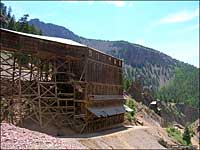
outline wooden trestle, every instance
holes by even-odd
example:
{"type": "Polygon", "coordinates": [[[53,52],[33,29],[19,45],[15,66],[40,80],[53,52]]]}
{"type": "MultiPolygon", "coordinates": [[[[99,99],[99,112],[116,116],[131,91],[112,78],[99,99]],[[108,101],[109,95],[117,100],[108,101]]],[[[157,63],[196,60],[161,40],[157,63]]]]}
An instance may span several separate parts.
{"type": "MultiPolygon", "coordinates": [[[[97,130],[106,128],[119,123],[122,123],[124,118],[124,112],[116,113],[102,117],[98,117],[95,113],[90,111],[89,107],[93,107],[97,108],[111,106],[123,106],[123,98],[116,98],[120,95],[122,95],[122,61],[91,49],[78,47],[68,45],[64,44],[64,50],[59,52],[60,47],[53,47],[54,51],[51,50],[51,46],[47,47],[49,43],[53,43],[52,41],[47,41],[22,35],[8,31],[1,30],[0,78],[1,88],[1,121],[6,120],[15,124],[23,123],[23,120],[30,119],[44,128],[49,124],[53,122],[60,126],[67,126],[80,133],[87,132],[92,132],[97,130]],[[94,99],[95,95],[101,95],[101,98],[94,99]],[[67,53],[66,51],[71,51],[67,53]]],[[[59,43],[54,43],[58,45],[63,46],[59,43]]]]}

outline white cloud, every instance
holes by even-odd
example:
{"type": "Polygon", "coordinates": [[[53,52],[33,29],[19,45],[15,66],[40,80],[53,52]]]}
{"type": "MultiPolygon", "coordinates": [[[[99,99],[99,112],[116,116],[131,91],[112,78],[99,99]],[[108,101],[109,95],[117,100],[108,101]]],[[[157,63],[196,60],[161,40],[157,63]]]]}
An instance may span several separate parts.
{"type": "MultiPolygon", "coordinates": [[[[183,34],[197,30],[200,30],[199,29],[199,24],[197,24],[195,25],[189,26],[178,30],[173,32],[172,31],[172,35],[183,34]]],[[[199,32],[200,31],[198,31],[198,32],[199,32]]]]}
{"type": "Polygon", "coordinates": [[[191,20],[194,19],[194,18],[199,16],[199,8],[195,9],[197,10],[191,11],[184,11],[168,15],[169,16],[164,17],[159,20],[158,24],[166,24],[175,23],[186,22],[191,20]]]}
{"type": "MultiPolygon", "coordinates": [[[[155,21],[148,26],[145,30],[147,32],[151,31],[151,30],[160,25],[167,24],[171,24],[180,23],[187,22],[199,17],[199,8],[196,9],[192,11],[181,11],[176,13],[170,14],[162,18],[157,21],[155,21]]],[[[193,27],[190,29],[187,30],[193,30],[198,27],[195,27],[197,26],[193,27]]]]}

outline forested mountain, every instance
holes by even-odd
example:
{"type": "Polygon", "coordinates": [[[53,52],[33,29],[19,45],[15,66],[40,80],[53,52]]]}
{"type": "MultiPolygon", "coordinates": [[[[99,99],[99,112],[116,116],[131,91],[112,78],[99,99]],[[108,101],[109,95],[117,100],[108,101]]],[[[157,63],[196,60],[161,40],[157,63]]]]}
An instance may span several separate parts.
{"type": "Polygon", "coordinates": [[[162,100],[164,100],[168,102],[183,103],[190,105],[191,105],[198,108],[199,106],[199,69],[195,69],[190,66],[183,66],[180,68],[176,68],[175,71],[175,78],[169,82],[169,84],[164,87],[161,88],[158,93],[158,97],[162,100]]]}

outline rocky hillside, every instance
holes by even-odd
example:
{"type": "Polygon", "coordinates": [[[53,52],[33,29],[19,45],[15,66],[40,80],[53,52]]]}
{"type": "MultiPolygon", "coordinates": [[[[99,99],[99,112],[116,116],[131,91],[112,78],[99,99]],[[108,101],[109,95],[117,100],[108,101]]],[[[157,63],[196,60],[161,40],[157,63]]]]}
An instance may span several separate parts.
{"type": "Polygon", "coordinates": [[[125,41],[109,41],[101,40],[89,39],[79,36],[75,34],[71,31],[64,27],[49,23],[45,23],[37,19],[33,19],[29,21],[29,24],[33,25],[39,29],[41,29],[43,34],[48,36],[52,36],[70,39],[81,43],[97,49],[109,54],[116,56],[124,60],[125,64],[124,70],[125,76],[123,76],[129,80],[141,79],[143,86],[147,86],[152,88],[154,92],[160,87],[164,86],[169,80],[173,78],[174,74],[174,71],[177,66],[184,65],[189,65],[176,60],[165,54],[151,48],[146,47],[125,41]]]}
{"type": "Polygon", "coordinates": [[[21,128],[12,124],[6,123],[2,123],[0,124],[1,130],[1,149],[85,149],[87,148],[74,139],[63,140],[58,137],[54,137],[46,134],[31,130],[25,128],[21,128]]]}
{"type": "MultiPolygon", "coordinates": [[[[24,128],[19,127],[11,124],[5,123],[1,123],[1,149],[166,149],[158,143],[159,138],[160,140],[159,135],[163,135],[161,131],[157,132],[152,132],[154,127],[140,126],[135,126],[119,127],[88,135],[80,135],[70,136],[70,134],[64,137],[56,137],[35,131],[24,128]]],[[[163,136],[163,138],[168,139],[168,137],[163,136]]],[[[170,143],[172,141],[169,139],[170,143]]]]}

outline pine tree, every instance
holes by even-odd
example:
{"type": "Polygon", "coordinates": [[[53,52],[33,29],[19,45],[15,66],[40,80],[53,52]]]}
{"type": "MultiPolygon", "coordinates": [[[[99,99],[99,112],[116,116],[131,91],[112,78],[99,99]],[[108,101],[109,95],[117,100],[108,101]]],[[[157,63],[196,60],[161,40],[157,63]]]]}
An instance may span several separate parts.
{"type": "Polygon", "coordinates": [[[24,15],[24,16],[19,19],[18,24],[18,31],[25,32],[25,33],[29,33],[29,29],[28,20],[29,15],[27,14],[24,15]]]}
{"type": "Polygon", "coordinates": [[[9,21],[11,18],[11,14],[12,10],[10,6],[8,9],[7,17],[9,21]]]}
{"type": "Polygon", "coordinates": [[[191,136],[190,131],[188,127],[186,127],[183,134],[183,140],[185,140],[188,146],[189,145],[191,144],[191,136]]]}
{"type": "Polygon", "coordinates": [[[0,2],[0,9],[1,13],[0,11],[1,15],[0,13],[1,17],[0,15],[1,19],[0,17],[1,21],[0,19],[0,24],[2,28],[6,28],[7,26],[7,21],[8,23],[7,19],[6,15],[7,17],[7,8],[4,4],[0,2]]]}
{"type": "Polygon", "coordinates": [[[12,10],[10,6],[7,11],[7,7],[3,4],[5,3],[0,3],[1,17],[1,27],[4,28],[11,30],[13,30],[27,33],[38,34],[42,35],[42,31],[41,30],[37,30],[34,26],[35,25],[31,25],[31,27],[28,23],[28,18],[29,16],[30,15],[26,14],[22,17],[16,22],[15,17],[16,16],[12,15],[12,10]]]}
{"type": "Polygon", "coordinates": [[[29,25],[29,33],[36,34],[37,34],[37,31],[35,27],[33,26],[35,25],[31,25],[30,27],[29,25]]]}
{"type": "Polygon", "coordinates": [[[1,5],[2,3],[1,8],[1,14],[4,16],[8,15],[7,14],[7,8],[2,2],[1,5]]]}
{"type": "Polygon", "coordinates": [[[10,20],[8,24],[8,27],[7,28],[11,30],[15,30],[16,32],[16,25],[15,16],[13,15],[10,20]]]}

